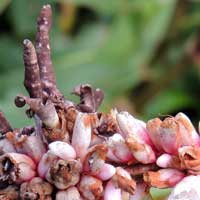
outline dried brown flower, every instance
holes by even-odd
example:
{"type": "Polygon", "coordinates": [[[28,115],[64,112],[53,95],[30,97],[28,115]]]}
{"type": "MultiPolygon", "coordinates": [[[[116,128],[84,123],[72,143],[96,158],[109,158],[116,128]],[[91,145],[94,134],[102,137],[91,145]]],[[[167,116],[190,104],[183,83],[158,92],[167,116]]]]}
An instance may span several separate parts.
{"type": "Polygon", "coordinates": [[[22,200],[28,200],[26,199],[33,200],[52,200],[51,195],[53,191],[53,188],[51,184],[43,180],[39,177],[36,177],[31,180],[32,181],[22,183],[20,187],[20,196],[22,200]]]}
{"type": "Polygon", "coordinates": [[[93,89],[90,84],[86,84],[84,85],[80,85],[74,88],[73,94],[80,96],[80,102],[77,106],[78,110],[80,110],[82,112],[88,112],[88,113],[92,112],[96,112],[98,108],[103,100],[104,96],[103,92],[98,88],[97,89],[93,89]]]}
{"type": "Polygon", "coordinates": [[[82,167],[80,161],[71,159],[69,160],[64,160],[61,159],[53,161],[47,173],[46,177],[49,182],[54,184],[58,189],[66,189],[77,184],[79,181],[80,177],[80,173],[82,169],[82,167]]]}

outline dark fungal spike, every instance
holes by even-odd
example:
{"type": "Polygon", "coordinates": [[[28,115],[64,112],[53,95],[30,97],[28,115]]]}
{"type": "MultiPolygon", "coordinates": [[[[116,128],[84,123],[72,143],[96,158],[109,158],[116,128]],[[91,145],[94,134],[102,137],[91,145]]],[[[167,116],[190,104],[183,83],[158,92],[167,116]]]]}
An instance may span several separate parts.
{"type": "Polygon", "coordinates": [[[26,38],[23,42],[24,49],[23,60],[24,60],[25,72],[24,85],[28,92],[31,98],[40,98],[42,95],[42,90],[41,85],[39,68],[37,58],[36,52],[34,47],[31,41],[27,39],[26,38]]]}
{"type": "Polygon", "coordinates": [[[36,49],[39,66],[40,72],[40,76],[43,92],[43,99],[46,99],[45,100],[50,96],[56,96],[58,97],[63,96],[62,95],[56,86],[56,80],[54,74],[53,65],[51,59],[51,54],[49,38],[49,32],[51,28],[52,20],[52,13],[51,6],[49,5],[44,5],[42,9],[38,18],[37,25],[36,45],[36,49]]]}

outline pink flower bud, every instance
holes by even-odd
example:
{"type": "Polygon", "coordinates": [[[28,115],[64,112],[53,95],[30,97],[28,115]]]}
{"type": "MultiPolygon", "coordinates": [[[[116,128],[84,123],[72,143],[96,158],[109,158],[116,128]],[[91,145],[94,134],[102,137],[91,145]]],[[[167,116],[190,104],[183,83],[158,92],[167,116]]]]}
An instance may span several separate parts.
{"type": "Polygon", "coordinates": [[[177,155],[178,149],[181,145],[181,134],[179,128],[178,122],[172,117],[167,117],[169,118],[165,118],[160,127],[161,140],[161,144],[163,148],[166,153],[173,154],[177,155]]]}
{"type": "Polygon", "coordinates": [[[159,188],[163,188],[172,187],[174,186],[180,181],[184,178],[185,174],[182,172],[178,170],[174,169],[162,169],[155,172],[151,171],[148,172],[143,175],[144,181],[147,183],[151,186],[159,188]]]}
{"type": "Polygon", "coordinates": [[[75,187],[71,187],[66,190],[61,190],[56,193],[56,200],[81,200],[81,197],[79,192],[77,188],[75,187]]]}
{"type": "Polygon", "coordinates": [[[84,161],[83,165],[84,171],[91,172],[93,174],[98,174],[98,173],[104,164],[105,162],[107,151],[108,150],[106,144],[97,144],[89,149],[84,161]]]}
{"type": "Polygon", "coordinates": [[[126,143],[128,147],[132,153],[136,160],[144,164],[152,163],[155,162],[156,159],[155,154],[153,150],[149,145],[144,143],[136,138],[132,135],[131,134],[127,136],[126,143]]]}
{"type": "Polygon", "coordinates": [[[43,155],[38,165],[38,166],[37,170],[40,177],[43,178],[44,178],[52,162],[57,159],[57,156],[56,155],[51,153],[51,151],[49,151],[43,155]]]}
{"type": "Polygon", "coordinates": [[[29,157],[23,154],[15,153],[6,153],[0,157],[0,178],[2,182],[12,183],[14,182],[19,183],[30,180],[31,179],[35,176],[36,172],[35,173],[36,166],[32,159],[29,157]]]}
{"type": "Polygon", "coordinates": [[[48,146],[51,153],[55,155],[64,160],[73,159],[77,158],[76,157],[76,153],[73,147],[67,143],[65,142],[59,141],[55,141],[51,143],[48,146]]]}
{"type": "Polygon", "coordinates": [[[190,175],[192,176],[188,176],[181,180],[173,189],[167,200],[196,200],[200,199],[200,192],[199,188],[200,182],[200,176],[196,176],[190,175]]]}
{"type": "Polygon", "coordinates": [[[42,156],[46,151],[46,149],[40,137],[35,135],[31,135],[30,137],[29,135],[23,143],[22,146],[22,151],[30,157],[37,163],[39,162],[42,156]]]}
{"type": "Polygon", "coordinates": [[[106,164],[105,161],[107,153],[107,149],[108,151],[106,144],[97,144],[89,149],[88,153],[86,156],[83,164],[84,166],[83,168],[85,172],[90,173],[90,174],[95,176],[102,180],[106,180],[112,177],[115,172],[115,168],[111,165],[110,164],[106,164]]]}
{"type": "Polygon", "coordinates": [[[92,176],[87,175],[83,175],[81,178],[80,182],[78,186],[78,188],[81,193],[81,194],[85,199],[90,200],[100,200],[103,195],[103,190],[102,181],[92,176]]]}
{"type": "Polygon", "coordinates": [[[91,129],[90,116],[86,114],[82,113],[79,112],[76,119],[73,131],[72,140],[72,145],[74,148],[77,154],[77,158],[78,157],[83,161],[85,156],[87,153],[88,147],[90,146],[91,138],[91,129]]]}
{"type": "Polygon", "coordinates": [[[104,200],[109,200],[113,199],[114,200],[122,200],[121,191],[121,189],[117,187],[115,187],[115,186],[111,180],[108,182],[107,182],[104,193],[104,200]]]}
{"type": "Polygon", "coordinates": [[[117,133],[113,135],[114,136],[109,137],[107,142],[108,146],[112,152],[120,161],[125,163],[128,162],[134,162],[135,160],[135,159],[132,154],[128,147],[127,146],[124,139],[120,134],[117,133]]]}
{"type": "Polygon", "coordinates": [[[145,164],[154,162],[155,160],[155,154],[152,148],[153,145],[148,135],[148,133],[146,129],[146,124],[143,122],[134,118],[127,112],[122,112],[118,114],[117,115],[117,120],[120,128],[125,138],[127,146],[132,153],[136,160],[145,164]]]}
{"type": "Polygon", "coordinates": [[[159,152],[163,152],[163,149],[161,143],[162,138],[160,132],[160,128],[162,121],[158,118],[153,119],[148,121],[146,126],[150,137],[155,147],[159,152]]]}
{"type": "Polygon", "coordinates": [[[36,112],[39,117],[41,120],[45,125],[46,126],[50,128],[54,128],[58,126],[59,124],[59,118],[54,105],[52,102],[47,100],[46,104],[42,106],[41,107],[37,112],[36,112]]]}
{"type": "Polygon", "coordinates": [[[118,187],[125,191],[126,191],[131,194],[134,194],[136,187],[136,182],[132,179],[130,175],[127,171],[120,167],[118,167],[117,166],[116,171],[115,175],[112,178],[114,184],[118,187]]]}
{"type": "Polygon", "coordinates": [[[181,142],[183,146],[198,145],[199,147],[200,143],[200,137],[196,131],[193,125],[190,120],[185,114],[180,112],[181,113],[178,113],[175,117],[175,118],[179,124],[179,128],[181,133],[182,142],[181,142]]]}
{"type": "Polygon", "coordinates": [[[108,148],[107,157],[108,160],[112,162],[119,163],[123,162],[113,154],[115,153],[113,153],[111,148],[108,148]]]}
{"type": "Polygon", "coordinates": [[[104,164],[101,168],[100,170],[96,175],[96,177],[102,180],[103,181],[109,180],[116,172],[116,169],[113,165],[105,163],[104,164]]]}
{"type": "Polygon", "coordinates": [[[200,169],[200,149],[199,147],[191,146],[186,146],[179,148],[179,157],[181,161],[182,166],[186,169],[197,171],[199,171],[200,169]]]}
{"type": "Polygon", "coordinates": [[[148,132],[146,128],[146,126],[145,122],[142,121],[135,118],[127,112],[122,112],[117,114],[117,121],[119,125],[120,130],[121,130],[124,137],[125,138],[129,135],[133,135],[134,137],[139,139],[145,143],[151,146],[153,146],[152,142],[150,139],[148,132]]]}
{"type": "Polygon", "coordinates": [[[180,159],[176,156],[168,154],[162,154],[162,155],[158,157],[156,163],[159,167],[166,168],[172,168],[181,169],[182,167],[181,168],[181,163],[180,159]]]}

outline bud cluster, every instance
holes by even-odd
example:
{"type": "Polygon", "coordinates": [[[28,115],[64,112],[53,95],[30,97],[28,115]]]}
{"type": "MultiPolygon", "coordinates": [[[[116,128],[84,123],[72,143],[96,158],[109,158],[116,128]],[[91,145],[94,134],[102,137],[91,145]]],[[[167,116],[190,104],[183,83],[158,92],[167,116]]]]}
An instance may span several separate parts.
{"type": "Polygon", "coordinates": [[[108,113],[102,113],[97,111],[104,97],[103,92],[99,89],[94,89],[88,84],[77,86],[72,93],[80,97],[80,104],[75,104],[65,99],[61,92],[57,88],[51,60],[49,38],[49,33],[51,26],[51,9],[50,5],[44,5],[38,18],[36,41],[36,49],[29,39],[24,40],[24,54],[25,76],[24,84],[30,97],[18,95],[15,100],[16,106],[22,107],[26,104],[30,107],[26,112],[27,116],[35,118],[35,126],[26,127],[19,129],[13,129],[1,111],[0,114],[0,199],[15,200],[19,199],[26,200],[49,200],[53,199],[60,200],[133,200],[152,199],[149,191],[151,187],[164,188],[175,187],[167,200],[180,200],[200,199],[200,193],[197,188],[200,183],[200,137],[188,117],[184,113],[179,113],[174,117],[168,117],[163,120],[157,118],[149,120],[147,123],[135,118],[127,112],[119,112],[114,108],[108,113]]]}

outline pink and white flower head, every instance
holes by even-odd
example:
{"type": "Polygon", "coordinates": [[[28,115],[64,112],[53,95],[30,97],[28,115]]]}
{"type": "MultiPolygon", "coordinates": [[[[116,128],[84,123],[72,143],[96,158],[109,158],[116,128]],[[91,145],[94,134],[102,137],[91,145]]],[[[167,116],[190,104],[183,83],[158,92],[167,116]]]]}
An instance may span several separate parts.
{"type": "Polygon", "coordinates": [[[38,18],[36,40],[36,49],[29,39],[24,40],[24,53],[25,77],[24,84],[30,96],[16,96],[15,103],[18,107],[23,107],[26,103],[29,107],[27,114],[35,118],[36,126],[13,130],[0,110],[0,199],[32,199],[49,200],[53,198],[57,200],[133,200],[152,199],[149,191],[150,187],[164,188],[175,187],[167,200],[200,200],[200,195],[200,149],[200,137],[188,117],[184,113],[179,113],[174,117],[168,117],[163,120],[156,118],[151,120],[146,123],[133,117],[127,112],[118,112],[112,109],[110,113],[96,112],[103,99],[103,93],[99,88],[95,89],[88,84],[80,85],[75,88],[74,93],[80,97],[80,102],[75,104],[66,100],[57,87],[52,65],[49,38],[52,19],[51,5],[44,5],[38,18]]]}

